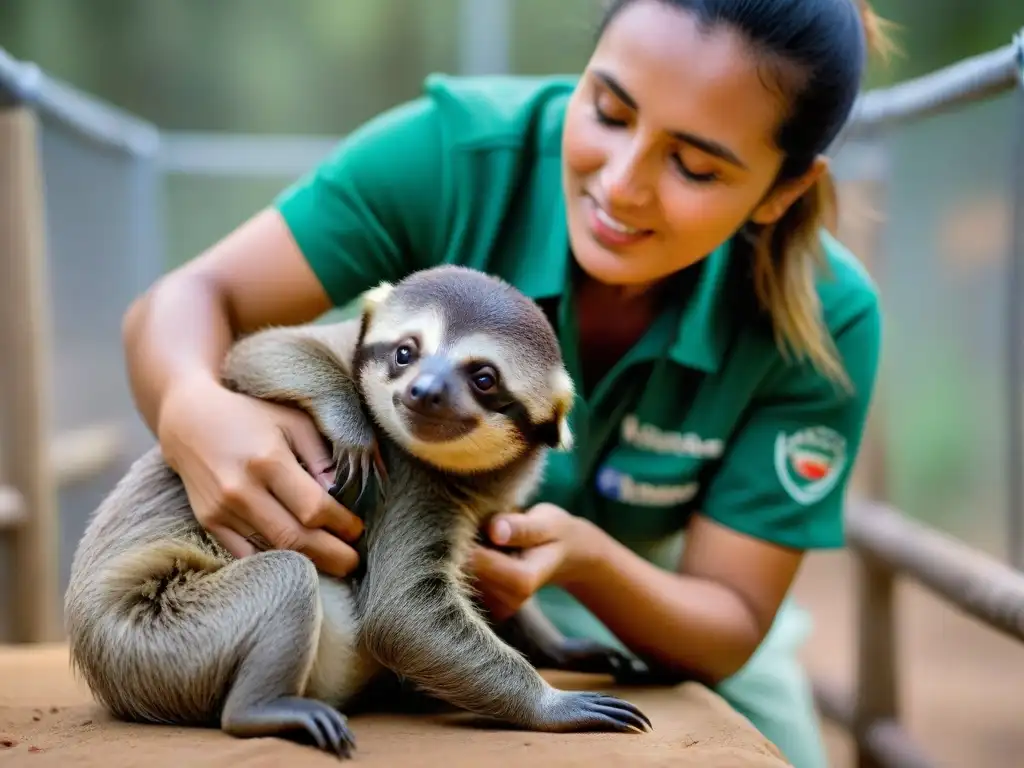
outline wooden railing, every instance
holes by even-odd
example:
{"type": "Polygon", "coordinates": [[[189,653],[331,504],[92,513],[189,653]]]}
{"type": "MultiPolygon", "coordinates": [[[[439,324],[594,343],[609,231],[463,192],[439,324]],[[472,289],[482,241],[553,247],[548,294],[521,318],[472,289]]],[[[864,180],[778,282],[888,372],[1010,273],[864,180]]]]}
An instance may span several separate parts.
{"type": "Polygon", "coordinates": [[[849,693],[818,683],[815,690],[823,715],[849,729],[857,741],[860,766],[918,767],[934,765],[901,727],[895,641],[897,618],[894,600],[895,579],[909,578],[979,621],[1019,641],[1024,641],[1024,574],[885,505],[862,501],[849,504],[847,515],[847,539],[857,558],[858,666],[856,693],[849,693]]]}

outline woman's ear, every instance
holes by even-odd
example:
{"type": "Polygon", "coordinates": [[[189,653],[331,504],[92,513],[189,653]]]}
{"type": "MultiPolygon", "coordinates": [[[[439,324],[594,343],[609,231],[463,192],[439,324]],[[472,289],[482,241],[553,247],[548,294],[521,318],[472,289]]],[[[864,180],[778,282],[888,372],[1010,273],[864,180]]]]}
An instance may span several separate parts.
{"type": "Polygon", "coordinates": [[[754,211],[750,220],[759,225],[770,225],[776,223],[796,201],[802,197],[828,170],[829,166],[828,158],[822,156],[818,156],[807,171],[799,177],[785,181],[772,190],[754,211]]]}

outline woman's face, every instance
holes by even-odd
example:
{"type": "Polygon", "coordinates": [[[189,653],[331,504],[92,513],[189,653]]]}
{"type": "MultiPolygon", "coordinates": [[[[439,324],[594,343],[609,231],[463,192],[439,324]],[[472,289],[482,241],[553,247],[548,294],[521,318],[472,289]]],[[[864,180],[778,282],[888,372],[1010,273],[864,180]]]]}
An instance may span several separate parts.
{"type": "Polygon", "coordinates": [[[584,271],[605,284],[642,286],[650,284],[705,257],[751,218],[763,224],[776,218],[813,180],[810,176],[766,197],[783,159],[772,139],[787,107],[777,92],[769,90],[748,47],[736,33],[722,25],[704,33],[691,15],[654,0],[638,0],[620,12],[604,32],[568,105],[563,136],[563,173],[570,238],[574,254],[584,271]]]}

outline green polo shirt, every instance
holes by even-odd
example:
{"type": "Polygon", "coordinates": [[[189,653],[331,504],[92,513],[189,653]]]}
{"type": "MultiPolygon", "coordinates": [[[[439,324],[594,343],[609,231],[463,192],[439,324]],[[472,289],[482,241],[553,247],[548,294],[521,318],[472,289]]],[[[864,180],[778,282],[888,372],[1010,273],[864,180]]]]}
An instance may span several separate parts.
{"type": "MultiPolygon", "coordinates": [[[[880,316],[876,290],[856,259],[830,236],[822,235],[832,273],[818,282],[823,312],[855,390],[848,394],[806,366],[780,356],[765,318],[756,314],[747,264],[724,245],[682,276],[679,304],[665,310],[635,347],[589,392],[580,392],[571,419],[577,445],[571,453],[552,454],[540,497],[587,517],[639,552],[670,567],[658,548],[680,532],[695,510],[741,533],[796,548],[839,547],[843,542],[842,503],[846,482],[859,447],[879,358],[880,316]]],[[[562,120],[574,78],[456,78],[431,76],[422,97],[386,112],[348,136],[328,159],[281,194],[276,203],[310,265],[335,303],[342,306],[383,280],[396,281],[415,270],[446,262],[467,265],[501,276],[546,308],[558,331],[571,374],[581,380],[560,158],[562,120]]]]}

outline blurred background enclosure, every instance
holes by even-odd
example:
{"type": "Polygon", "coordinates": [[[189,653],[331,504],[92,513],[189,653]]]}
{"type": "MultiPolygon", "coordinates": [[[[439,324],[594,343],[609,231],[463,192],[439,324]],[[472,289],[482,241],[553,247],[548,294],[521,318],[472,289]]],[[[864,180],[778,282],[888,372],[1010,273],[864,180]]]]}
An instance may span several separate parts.
{"type": "MultiPolygon", "coordinates": [[[[39,587],[40,595],[64,594],[71,555],[92,509],[151,438],[134,413],[123,373],[120,318],[131,299],[164,271],[186,261],[228,232],[331,150],[338,139],[378,112],[416,96],[430,72],[544,75],[579,72],[587,61],[604,4],[603,0],[0,0],[0,81],[17,81],[44,101],[39,113],[53,343],[44,398],[52,411],[59,527],[37,531],[37,551],[49,552],[50,535],[59,538],[58,583],[39,587]],[[32,62],[46,75],[41,80],[18,62],[32,62]]],[[[952,111],[861,135],[837,148],[834,165],[841,182],[841,237],[865,263],[881,287],[886,318],[884,358],[865,482],[911,517],[944,531],[1004,562],[1020,563],[1024,553],[1021,441],[1014,442],[1009,371],[1024,328],[1010,326],[1014,242],[1024,153],[1014,154],[1024,134],[1024,90],[1017,88],[952,111]]],[[[930,738],[934,752],[959,765],[1018,766],[1024,746],[1018,715],[1024,670],[1018,650],[992,631],[961,622],[953,611],[913,592],[913,602],[901,604],[900,652],[909,660],[905,713],[912,733],[930,738]]],[[[874,0],[874,9],[895,24],[900,55],[869,73],[867,88],[888,86],[1008,45],[1024,24],[1022,0],[874,0]]],[[[855,597],[845,552],[812,557],[796,590],[818,619],[808,658],[818,678],[852,678],[855,597]]],[[[14,637],[9,604],[16,583],[46,572],[46,566],[19,561],[9,540],[0,542],[0,643],[14,637]]],[[[843,742],[829,745],[836,766],[845,765],[843,742]]],[[[60,625],[57,600],[51,607],[50,627],[60,625]]]]}

